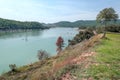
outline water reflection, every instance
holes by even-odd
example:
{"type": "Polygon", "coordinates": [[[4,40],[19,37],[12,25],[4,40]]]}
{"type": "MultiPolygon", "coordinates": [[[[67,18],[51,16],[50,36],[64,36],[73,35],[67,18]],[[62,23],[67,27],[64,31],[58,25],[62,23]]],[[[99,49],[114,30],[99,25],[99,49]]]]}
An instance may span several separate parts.
{"type": "Polygon", "coordinates": [[[16,31],[12,32],[14,31],[4,32],[0,32],[0,39],[5,39],[14,38],[18,38],[22,37],[24,41],[25,40],[28,41],[28,37],[31,37],[38,36],[42,35],[43,31],[41,30],[19,30],[21,31],[16,31]]]}

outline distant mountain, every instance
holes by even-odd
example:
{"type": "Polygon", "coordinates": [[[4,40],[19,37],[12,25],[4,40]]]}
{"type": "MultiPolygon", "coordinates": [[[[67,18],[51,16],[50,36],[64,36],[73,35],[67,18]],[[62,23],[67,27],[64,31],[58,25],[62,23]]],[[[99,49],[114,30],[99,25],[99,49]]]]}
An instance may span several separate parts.
{"type": "Polygon", "coordinates": [[[44,29],[48,28],[46,27],[40,23],[38,22],[23,22],[19,21],[11,20],[0,18],[0,30],[10,30],[23,29],[44,29]]]}
{"type": "Polygon", "coordinates": [[[47,25],[50,27],[75,27],[88,26],[96,26],[96,24],[97,24],[95,20],[80,20],[73,22],[65,21],[61,21],[56,23],[50,24],[47,25]]]}
{"type": "MultiPolygon", "coordinates": [[[[95,21],[97,20],[77,20],[79,21],[72,22],[66,21],[62,21],[55,23],[51,24],[47,24],[47,26],[52,27],[93,27],[98,25],[99,24],[95,21]]],[[[117,24],[120,24],[120,20],[119,21],[118,19],[117,24]]]]}

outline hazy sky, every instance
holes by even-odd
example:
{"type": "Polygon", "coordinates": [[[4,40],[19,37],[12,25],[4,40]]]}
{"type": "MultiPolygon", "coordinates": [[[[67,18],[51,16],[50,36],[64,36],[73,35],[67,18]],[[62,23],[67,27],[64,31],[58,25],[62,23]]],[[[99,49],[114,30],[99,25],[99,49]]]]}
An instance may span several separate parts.
{"type": "Polygon", "coordinates": [[[61,21],[68,21],[85,20],[92,20],[96,19],[96,15],[100,12],[99,11],[107,7],[112,7],[116,10],[120,17],[120,0],[0,0],[0,17],[2,18],[18,20],[23,21],[37,21],[41,22],[50,23],[61,21]]]}

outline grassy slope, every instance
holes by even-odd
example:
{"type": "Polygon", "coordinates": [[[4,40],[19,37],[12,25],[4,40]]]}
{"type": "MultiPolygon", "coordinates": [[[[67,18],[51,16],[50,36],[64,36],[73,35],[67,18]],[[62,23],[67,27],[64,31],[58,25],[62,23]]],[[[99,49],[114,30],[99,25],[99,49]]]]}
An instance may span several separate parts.
{"type": "Polygon", "coordinates": [[[57,74],[58,78],[60,76],[62,76],[62,79],[60,80],[119,80],[120,78],[120,34],[111,33],[107,34],[107,39],[103,39],[99,41],[98,40],[100,39],[96,40],[95,39],[97,38],[95,37],[87,42],[87,47],[89,44],[90,46],[91,47],[93,47],[94,42],[93,41],[93,40],[97,41],[98,41],[96,46],[94,48],[90,49],[86,49],[84,53],[83,51],[81,54],[77,55],[78,57],[74,58],[77,60],[75,64],[70,64],[66,66],[65,66],[58,71],[57,74]],[[91,44],[92,44],[91,46],[90,44],[91,44]],[[93,52],[93,56],[92,54],[93,52]],[[87,58],[86,56],[87,54],[87,58]]]}
{"type": "Polygon", "coordinates": [[[93,63],[90,67],[88,71],[88,72],[90,75],[91,76],[95,79],[98,80],[98,79],[103,80],[116,80],[120,79],[120,34],[110,33],[108,35],[107,33],[107,38],[109,39],[103,39],[99,45],[95,47],[95,51],[98,53],[93,59],[93,61],[97,61],[93,63]]]}
{"type": "Polygon", "coordinates": [[[120,57],[119,59],[120,53],[120,34],[107,34],[108,39],[105,39],[101,40],[101,35],[97,35],[87,41],[84,41],[74,46],[66,48],[60,55],[50,58],[49,59],[34,63],[33,64],[24,66],[18,69],[19,72],[15,73],[7,73],[3,75],[3,76],[7,78],[7,80],[46,80],[54,80],[56,77],[56,80],[85,80],[83,79],[92,80],[110,80],[113,78],[118,78],[116,80],[119,78],[120,72],[120,57]],[[95,46],[96,43],[100,43],[99,45],[95,46]],[[95,47],[95,48],[92,47],[96,46],[95,47]]]}

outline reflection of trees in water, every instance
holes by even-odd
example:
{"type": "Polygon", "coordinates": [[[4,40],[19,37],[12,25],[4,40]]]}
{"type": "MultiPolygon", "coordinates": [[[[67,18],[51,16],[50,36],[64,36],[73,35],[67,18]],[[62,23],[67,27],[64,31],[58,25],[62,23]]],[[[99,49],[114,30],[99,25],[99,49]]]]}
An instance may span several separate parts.
{"type": "Polygon", "coordinates": [[[2,32],[0,30],[0,39],[4,39],[15,38],[22,38],[22,40],[28,41],[29,37],[33,37],[38,36],[44,35],[43,34],[48,36],[49,35],[55,35],[57,38],[59,35],[67,37],[72,36],[73,36],[78,32],[74,29],[69,28],[71,29],[68,28],[67,29],[65,28],[51,28],[53,29],[45,30],[18,30],[14,31],[16,30],[12,31],[10,31],[4,32],[6,31],[2,32]]]}
{"type": "Polygon", "coordinates": [[[28,41],[28,37],[31,37],[43,35],[42,34],[43,31],[41,30],[31,30],[29,31],[25,31],[24,35],[25,37],[25,41],[28,41]]]}
{"type": "Polygon", "coordinates": [[[26,31],[25,35],[26,33],[25,38],[26,43],[28,40],[28,35],[26,31]]]}
{"type": "Polygon", "coordinates": [[[37,36],[42,35],[43,30],[33,30],[31,31],[27,31],[29,37],[30,36],[37,36]]]}
{"type": "Polygon", "coordinates": [[[11,31],[7,32],[9,31],[5,32],[0,32],[0,38],[3,39],[13,38],[26,37],[23,39],[22,40],[28,41],[28,37],[32,37],[42,35],[42,32],[44,31],[40,30],[21,30],[17,31],[11,31]]]}

